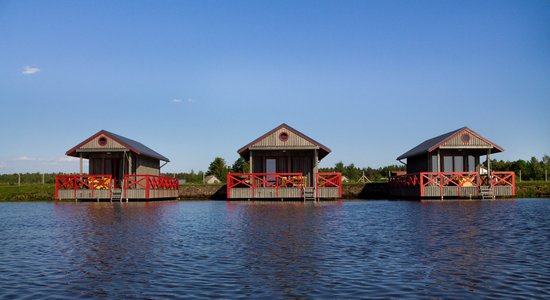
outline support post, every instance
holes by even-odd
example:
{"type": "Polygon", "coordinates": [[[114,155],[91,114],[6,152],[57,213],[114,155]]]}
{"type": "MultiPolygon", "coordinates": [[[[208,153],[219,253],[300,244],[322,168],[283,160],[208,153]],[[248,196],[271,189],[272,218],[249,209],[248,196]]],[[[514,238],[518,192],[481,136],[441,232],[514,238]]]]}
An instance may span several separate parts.
{"type": "Polygon", "coordinates": [[[253,151],[250,151],[249,162],[249,169],[250,167],[249,173],[253,173],[253,151]]]}
{"type": "Polygon", "coordinates": [[[132,175],[132,153],[130,152],[128,156],[128,175],[132,175]]]}
{"type": "Polygon", "coordinates": [[[83,157],[81,152],[79,156],[80,161],[79,163],[80,169],[79,167],[80,173],[78,174],[82,175],[83,173],[83,157]]]}
{"type": "Polygon", "coordinates": [[[314,173],[312,177],[313,177],[313,184],[315,192],[315,197],[317,201],[318,199],[318,195],[319,193],[317,185],[318,164],[318,151],[316,148],[314,151],[314,173]]]}
{"type": "Polygon", "coordinates": [[[441,155],[439,155],[439,148],[437,148],[437,172],[441,172],[441,155]]]}

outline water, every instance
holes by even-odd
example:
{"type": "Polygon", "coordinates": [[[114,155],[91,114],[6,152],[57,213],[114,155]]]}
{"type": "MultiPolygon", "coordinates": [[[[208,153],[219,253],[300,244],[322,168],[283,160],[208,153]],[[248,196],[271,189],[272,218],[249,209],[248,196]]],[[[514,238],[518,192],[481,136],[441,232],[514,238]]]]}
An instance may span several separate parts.
{"type": "Polygon", "coordinates": [[[168,202],[116,204],[104,203],[0,203],[0,299],[76,298],[138,298],[142,299],[175,298],[309,298],[501,298],[550,298],[550,199],[524,199],[515,201],[413,202],[369,201],[332,202],[319,204],[287,203],[168,202]]]}

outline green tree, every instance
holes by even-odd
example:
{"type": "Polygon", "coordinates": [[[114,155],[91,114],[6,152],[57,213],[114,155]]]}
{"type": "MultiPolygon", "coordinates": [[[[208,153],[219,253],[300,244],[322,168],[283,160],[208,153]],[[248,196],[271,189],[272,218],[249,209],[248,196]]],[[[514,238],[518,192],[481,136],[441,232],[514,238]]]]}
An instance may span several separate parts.
{"type": "Polygon", "coordinates": [[[206,175],[213,175],[217,177],[220,180],[224,182],[226,181],[226,176],[229,171],[229,168],[228,168],[224,159],[220,157],[216,157],[210,164],[207,172],[206,175]]]}
{"type": "Polygon", "coordinates": [[[231,171],[237,173],[248,173],[250,172],[250,168],[249,164],[246,160],[241,157],[239,157],[234,163],[232,167],[231,166],[231,171]]]}

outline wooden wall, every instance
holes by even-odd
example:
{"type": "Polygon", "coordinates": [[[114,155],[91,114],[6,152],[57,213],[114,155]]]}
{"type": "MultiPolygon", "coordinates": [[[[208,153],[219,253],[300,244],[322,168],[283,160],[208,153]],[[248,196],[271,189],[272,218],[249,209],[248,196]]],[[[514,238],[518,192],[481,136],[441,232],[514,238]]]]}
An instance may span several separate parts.
{"type": "Polygon", "coordinates": [[[307,149],[314,149],[319,147],[314,144],[300,136],[285,128],[281,128],[265,138],[250,146],[250,150],[264,149],[285,148],[290,149],[294,148],[307,149]],[[288,138],[286,141],[282,141],[279,137],[282,132],[288,133],[288,138]]]}

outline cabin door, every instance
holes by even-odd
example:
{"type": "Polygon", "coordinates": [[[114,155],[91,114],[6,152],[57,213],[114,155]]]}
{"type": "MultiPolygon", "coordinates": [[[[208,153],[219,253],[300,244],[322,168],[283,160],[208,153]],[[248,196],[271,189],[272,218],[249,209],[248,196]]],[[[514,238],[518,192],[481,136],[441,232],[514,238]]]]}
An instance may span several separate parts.
{"type": "MultiPolygon", "coordinates": [[[[277,159],[273,158],[266,158],[265,163],[265,172],[268,173],[276,173],[277,171],[277,159]]],[[[267,182],[268,180],[269,185],[274,185],[276,179],[274,175],[267,175],[266,178],[267,182]]]]}

